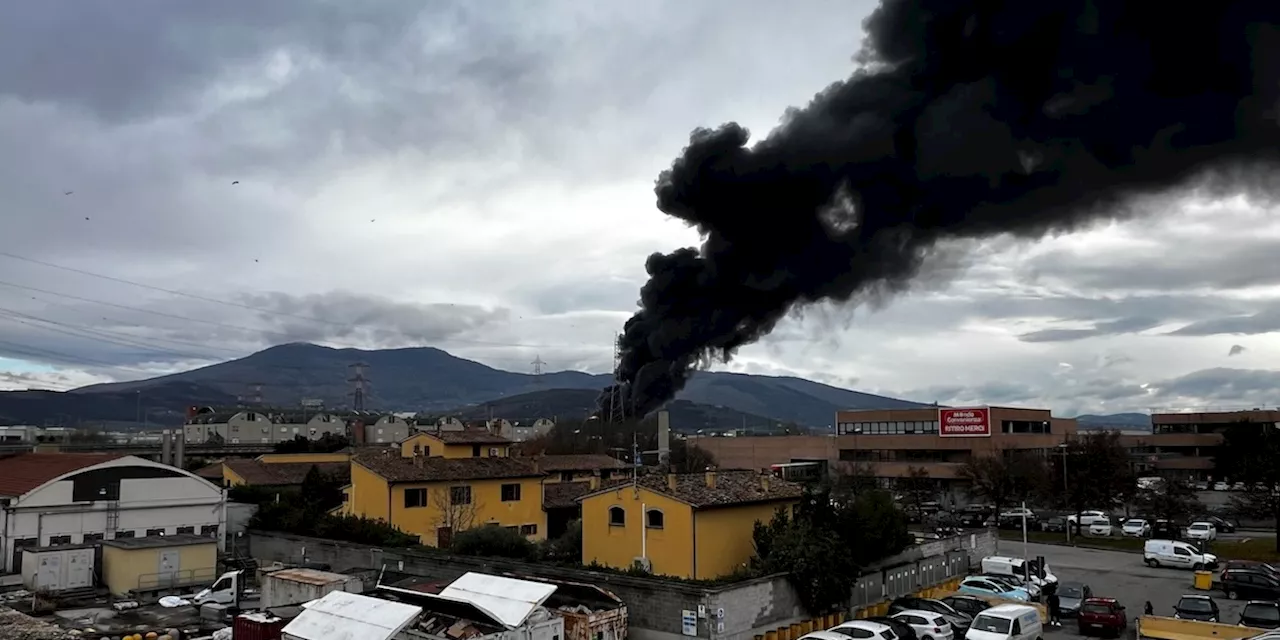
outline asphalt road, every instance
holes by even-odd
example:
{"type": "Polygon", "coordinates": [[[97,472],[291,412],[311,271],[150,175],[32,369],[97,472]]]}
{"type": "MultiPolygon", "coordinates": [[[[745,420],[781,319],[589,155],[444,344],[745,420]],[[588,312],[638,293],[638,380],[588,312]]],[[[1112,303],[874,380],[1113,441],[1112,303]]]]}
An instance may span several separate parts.
{"type": "MultiPolygon", "coordinates": [[[[1244,602],[1227,600],[1221,592],[1202,592],[1192,588],[1193,573],[1188,570],[1151,568],[1144,565],[1141,554],[1076,548],[1054,545],[1027,544],[1027,554],[1031,556],[1044,556],[1049,566],[1061,581],[1075,581],[1089,584],[1095,597],[1116,597],[1128,610],[1131,634],[1134,619],[1142,615],[1145,602],[1151,601],[1156,615],[1171,616],[1173,607],[1183,594],[1208,594],[1216,599],[1222,613],[1222,622],[1236,622],[1244,602]]],[[[1066,620],[1063,627],[1047,630],[1049,636],[1055,638],[1080,638],[1074,620],[1066,620]]],[[[1023,545],[1018,542],[1000,541],[1000,552],[1005,555],[1022,555],[1023,545]]]]}

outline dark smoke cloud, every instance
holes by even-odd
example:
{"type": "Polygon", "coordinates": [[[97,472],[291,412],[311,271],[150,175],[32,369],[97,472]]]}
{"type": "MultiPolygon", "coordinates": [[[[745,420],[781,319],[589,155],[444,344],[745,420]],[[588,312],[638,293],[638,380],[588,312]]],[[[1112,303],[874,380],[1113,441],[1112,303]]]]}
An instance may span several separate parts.
{"type": "Polygon", "coordinates": [[[693,131],[688,148],[657,181],[658,208],[700,229],[704,245],[650,256],[638,312],[627,322],[621,344],[618,394],[602,394],[602,406],[615,397],[630,415],[647,413],[674,396],[701,362],[730,355],[768,333],[793,307],[819,301],[864,302],[903,292],[942,241],[1007,235],[1033,239],[1128,211],[1134,199],[1192,185],[1217,192],[1273,191],[1266,169],[1280,154],[1277,100],[1280,89],[1280,3],[1251,1],[1201,3],[1176,9],[1164,1],[1092,0],[885,0],[864,24],[866,38],[859,72],[821,92],[806,109],[793,109],[767,138],[748,148],[749,133],[736,123],[693,131]]]}

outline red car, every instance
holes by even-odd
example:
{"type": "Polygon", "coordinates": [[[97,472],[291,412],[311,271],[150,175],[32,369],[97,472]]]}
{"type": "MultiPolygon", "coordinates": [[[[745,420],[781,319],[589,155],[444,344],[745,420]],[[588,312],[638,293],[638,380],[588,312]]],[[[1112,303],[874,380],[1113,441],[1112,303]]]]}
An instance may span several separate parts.
{"type": "Polygon", "coordinates": [[[1079,635],[1090,635],[1095,632],[1105,635],[1120,636],[1127,628],[1127,617],[1124,606],[1120,605],[1116,599],[1110,598],[1089,597],[1081,605],[1077,619],[1079,635]]]}

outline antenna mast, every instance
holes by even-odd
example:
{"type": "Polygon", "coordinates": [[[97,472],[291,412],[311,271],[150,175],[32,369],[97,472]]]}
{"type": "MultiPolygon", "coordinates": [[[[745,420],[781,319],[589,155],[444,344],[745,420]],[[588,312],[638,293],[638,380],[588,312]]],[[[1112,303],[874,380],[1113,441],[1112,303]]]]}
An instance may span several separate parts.
{"type": "Polygon", "coordinates": [[[622,385],[618,376],[618,372],[622,354],[622,334],[617,334],[615,338],[613,363],[614,377],[613,382],[609,388],[609,396],[604,409],[608,412],[607,423],[612,424],[624,422],[626,417],[624,409],[624,399],[622,393],[622,385]]]}
{"type": "Polygon", "coordinates": [[[349,368],[354,369],[354,373],[352,377],[347,380],[353,384],[353,390],[351,394],[353,397],[353,409],[356,411],[365,411],[366,387],[368,380],[364,374],[364,369],[369,366],[363,362],[359,362],[349,365],[349,368]]]}

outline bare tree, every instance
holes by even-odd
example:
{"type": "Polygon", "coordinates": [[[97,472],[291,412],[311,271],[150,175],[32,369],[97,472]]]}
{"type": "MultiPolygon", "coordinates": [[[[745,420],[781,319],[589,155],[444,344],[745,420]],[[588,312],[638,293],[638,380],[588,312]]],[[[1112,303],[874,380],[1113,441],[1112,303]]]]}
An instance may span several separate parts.
{"type": "Polygon", "coordinates": [[[429,504],[435,504],[435,522],[437,529],[437,547],[449,547],[454,534],[473,528],[477,523],[477,516],[480,506],[473,494],[471,487],[466,485],[453,486],[433,489],[430,493],[429,504]]]}
{"type": "Polygon", "coordinates": [[[918,518],[922,521],[925,519],[924,507],[925,503],[932,501],[936,498],[936,488],[927,469],[910,465],[907,470],[907,477],[899,478],[896,484],[903,494],[908,507],[908,514],[918,518]]]}
{"type": "Polygon", "coordinates": [[[997,519],[1004,508],[1034,495],[1044,486],[1047,478],[1047,468],[1043,460],[1029,453],[999,450],[989,455],[973,455],[959,471],[960,476],[971,483],[970,490],[972,494],[990,501],[994,505],[997,519]]]}

